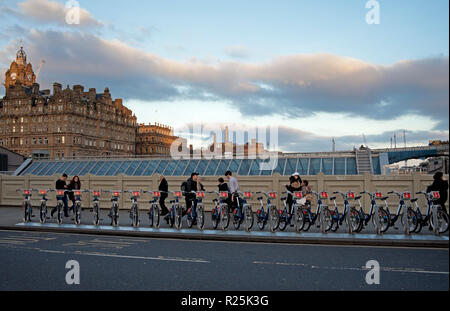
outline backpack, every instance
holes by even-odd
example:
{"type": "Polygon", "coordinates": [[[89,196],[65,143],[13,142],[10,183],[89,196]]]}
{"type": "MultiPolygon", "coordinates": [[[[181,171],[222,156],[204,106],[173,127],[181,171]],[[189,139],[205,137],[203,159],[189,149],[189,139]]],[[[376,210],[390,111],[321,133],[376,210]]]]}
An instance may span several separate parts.
{"type": "MultiPolygon", "coordinates": [[[[181,186],[181,190],[182,192],[186,192],[187,188],[187,181],[186,181],[182,183],[181,186]]],[[[184,193],[183,194],[184,196],[184,193]]]]}

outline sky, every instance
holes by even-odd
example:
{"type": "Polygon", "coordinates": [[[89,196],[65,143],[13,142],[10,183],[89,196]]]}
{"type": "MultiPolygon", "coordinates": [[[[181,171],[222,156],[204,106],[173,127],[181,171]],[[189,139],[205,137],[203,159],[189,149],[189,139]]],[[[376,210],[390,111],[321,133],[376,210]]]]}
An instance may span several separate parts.
{"type": "MultiPolygon", "coordinates": [[[[414,0],[379,1],[380,24],[368,24],[365,16],[372,10],[365,7],[368,0],[325,0],[235,1],[177,0],[167,1],[115,0],[77,1],[81,8],[79,25],[66,24],[66,1],[36,0],[0,0],[0,81],[14,57],[21,39],[35,69],[42,59],[46,61],[38,78],[41,88],[50,88],[55,81],[68,85],[81,84],[87,88],[95,87],[100,94],[108,86],[114,98],[123,98],[125,105],[133,110],[141,123],[157,122],[173,126],[177,134],[184,133],[190,124],[200,123],[206,128],[229,126],[237,130],[245,130],[260,126],[277,127],[279,150],[291,152],[331,151],[333,136],[338,150],[348,150],[363,143],[363,133],[370,148],[388,147],[395,132],[401,145],[406,130],[407,145],[425,145],[432,139],[448,140],[449,66],[449,2],[445,0],[424,1],[414,0]]],[[[203,139],[192,140],[196,144],[202,144],[209,136],[207,130],[203,139]]]]}

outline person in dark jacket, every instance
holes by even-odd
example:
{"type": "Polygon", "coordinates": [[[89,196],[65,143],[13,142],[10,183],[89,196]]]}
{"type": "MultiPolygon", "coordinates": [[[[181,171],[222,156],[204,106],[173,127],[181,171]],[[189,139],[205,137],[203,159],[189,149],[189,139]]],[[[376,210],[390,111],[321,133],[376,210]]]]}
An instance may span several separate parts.
{"type": "MultiPolygon", "coordinates": [[[[56,185],[56,190],[67,190],[68,188],[67,184],[66,183],[68,177],[66,174],[62,174],[64,175],[59,179],[57,180],[56,185]]],[[[64,215],[65,217],[69,217],[68,208],[68,201],[67,194],[66,192],[63,199],[64,205],[64,215]]],[[[52,219],[54,214],[57,210],[57,209],[56,207],[52,209],[51,214],[52,219]]]]}
{"type": "Polygon", "coordinates": [[[448,181],[444,178],[443,172],[439,172],[434,175],[434,180],[432,184],[427,189],[427,193],[429,193],[433,191],[439,191],[440,195],[440,198],[436,203],[442,206],[442,207],[445,211],[445,205],[448,199],[448,193],[449,185],[448,181]]]}
{"type": "Polygon", "coordinates": [[[228,206],[229,212],[232,212],[233,204],[232,200],[231,199],[231,195],[230,190],[227,183],[224,182],[226,181],[222,178],[220,178],[218,179],[219,185],[218,183],[219,192],[227,192],[229,195],[225,202],[228,206]]]}
{"type": "Polygon", "coordinates": [[[165,176],[161,175],[160,178],[160,184],[158,189],[161,193],[159,203],[161,207],[161,216],[164,216],[168,214],[169,212],[165,204],[165,200],[166,200],[168,196],[169,186],[165,176]]]}
{"type": "MultiPolygon", "coordinates": [[[[288,185],[286,185],[286,189],[291,192],[293,193],[296,192],[300,192],[302,189],[302,187],[300,183],[299,178],[294,177],[296,176],[291,176],[290,179],[290,184],[288,185]]],[[[293,213],[292,208],[294,201],[293,196],[290,194],[288,194],[286,202],[288,205],[289,209],[289,213],[292,214],[293,213]]]]}
{"type": "MultiPolygon", "coordinates": [[[[195,209],[197,206],[197,201],[196,194],[190,192],[204,191],[205,190],[202,184],[200,183],[199,178],[199,173],[192,173],[190,178],[187,180],[186,189],[186,209],[187,209],[193,206],[195,209]]],[[[182,214],[185,215],[185,213],[182,214]]]]}
{"type": "MultiPolygon", "coordinates": [[[[81,190],[81,182],[79,178],[79,176],[75,176],[69,184],[67,189],[72,191],[75,190],[81,190]]],[[[68,196],[70,200],[71,202],[72,200],[72,207],[70,208],[72,211],[75,204],[75,197],[73,192],[68,192],[68,196]]]]}

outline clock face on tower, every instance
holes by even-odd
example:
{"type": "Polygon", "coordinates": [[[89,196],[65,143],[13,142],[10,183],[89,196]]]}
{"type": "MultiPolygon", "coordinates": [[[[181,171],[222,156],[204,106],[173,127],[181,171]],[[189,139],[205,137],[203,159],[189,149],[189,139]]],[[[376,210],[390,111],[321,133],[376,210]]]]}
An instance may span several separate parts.
{"type": "Polygon", "coordinates": [[[14,80],[17,78],[17,74],[16,73],[12,73],[11,75],[11,79],[14,80]]]}
{"type": "Polygon", "coordinates": [[[27,75],[28,81],[30,81],[31,83],[32,79],[32,75],[30,74],[27,75]]]}

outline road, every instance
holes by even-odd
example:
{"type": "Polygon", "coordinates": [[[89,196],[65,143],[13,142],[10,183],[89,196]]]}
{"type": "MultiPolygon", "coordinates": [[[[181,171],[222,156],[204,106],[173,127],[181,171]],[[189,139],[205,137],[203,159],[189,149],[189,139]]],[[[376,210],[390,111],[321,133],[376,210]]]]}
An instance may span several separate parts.
{"type": "Polygon", "coordinates": [[[447,249],[439,249],[331,246],[243,243],[114,237],[68,234],[58,234],[12,231],[0,231],[0,290],[143,290],[214,291],[327,290],[335,291],[346,290],[449,290],[449,254],[447,249]],[[80,285],[66,285],[66,263],[71,260],[79,261],[80,268],[80,285]],[[368,285],[365,280],[368,270],[365,266],[369,260],[379,261],[381,269],[379,285],[368,285]]]}

